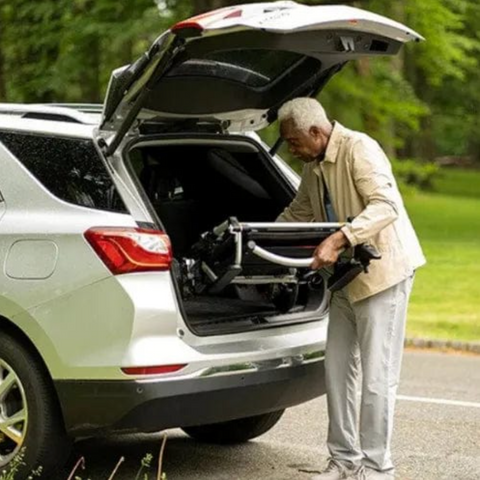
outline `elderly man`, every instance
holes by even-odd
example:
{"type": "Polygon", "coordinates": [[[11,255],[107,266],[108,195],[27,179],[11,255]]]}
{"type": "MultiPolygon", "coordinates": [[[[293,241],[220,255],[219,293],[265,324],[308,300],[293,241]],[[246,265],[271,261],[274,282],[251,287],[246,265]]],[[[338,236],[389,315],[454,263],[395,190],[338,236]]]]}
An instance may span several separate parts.
{"type": "Polygon", "coordinates": [[[279,217],[277,221],[331,221],[346,222],[349,217],[355,218],[316,247],[312,270],[334,265],[342,251],[358,244],[369,243],[381,253],[382,259],[372,262],[369,273],[360,275],[344,289],[334,293],[331,298],[326,357],[326,377],[329,424],[327,443],[331,458],[325,471],[313,480],[366,479],[394,479],[394,471],[390,450],[396,392],[399,381],[407,307],[415,270],[425,263],[421,248],[406,212],[388,160],[378,143],[364,134],[347,129],[337,122],[331,123],[317,99],[299,98],[286,103],[279,111],[281,134],[293,154],[304,162],[302,180],[296,197],[279,217]],[[357,410],[356,384],[359,366],[362,370],[360,429],[357,435],[357,410]]]}

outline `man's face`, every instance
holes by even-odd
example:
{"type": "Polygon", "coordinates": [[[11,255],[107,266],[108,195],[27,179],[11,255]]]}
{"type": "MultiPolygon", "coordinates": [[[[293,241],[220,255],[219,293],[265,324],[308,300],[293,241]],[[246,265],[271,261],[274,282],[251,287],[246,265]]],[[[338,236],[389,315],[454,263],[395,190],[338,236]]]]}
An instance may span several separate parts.
{"type": "Polygon", "coordinates": [[[328,137],[325,136],[318,127],[313,126],[307,131],[303,131],[296,128],[294,122],[289,119],[281,123],[280,128],[280,132],[282,137],[288,144],[290,152],[297,158],[301,159],[303,162],[308,163],[313,161],[325,151],[328,141],[328,137]]]}

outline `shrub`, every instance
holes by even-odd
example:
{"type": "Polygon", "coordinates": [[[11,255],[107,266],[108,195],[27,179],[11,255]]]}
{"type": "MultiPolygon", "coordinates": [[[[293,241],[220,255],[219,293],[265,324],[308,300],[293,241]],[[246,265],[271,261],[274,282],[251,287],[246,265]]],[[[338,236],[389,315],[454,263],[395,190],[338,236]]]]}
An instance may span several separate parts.
{"type": "Polygon", "coordinates": [[[423,163],[410,159],[406,160],[392,160],[392,165],[394,174],[400,186],[404,185],[424,190],[429,190],[433,189],[433,180],[439,175],[440,169],[438,166],[432,163],[423,163]]]}

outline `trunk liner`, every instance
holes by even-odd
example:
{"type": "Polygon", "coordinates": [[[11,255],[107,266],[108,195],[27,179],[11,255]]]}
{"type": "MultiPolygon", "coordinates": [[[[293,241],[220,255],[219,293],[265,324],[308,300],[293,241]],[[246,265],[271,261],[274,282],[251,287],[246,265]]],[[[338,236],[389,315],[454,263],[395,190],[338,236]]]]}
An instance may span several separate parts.
{"type": "Polygon", "coordinates": [[[275,327],[284,324],[295,323],[299,321],[311,321],[316,319],[305,315],[303,306],[293,308],[288,315],[281,315],[271,304],[254,301],[250,301],[220,297],[209,296],[196,298],[184,302],[184,308],[190,327],[199,335],[217,335],[244,332],[264,328],[275,327]]]}
{"type": "Polygon", "coordinates": [[[215,321],[221,320],[225,317],[249,317],[253,315],[270,315],[275,314],[275,310],[271,304],[253,301],[249,301],[238,299],[230,299],[222,297],[205,296],[207,297],[198,297],[184,302],[184,307],[190,321],[199,322],[209,321],[215,318],[215,321]]]}

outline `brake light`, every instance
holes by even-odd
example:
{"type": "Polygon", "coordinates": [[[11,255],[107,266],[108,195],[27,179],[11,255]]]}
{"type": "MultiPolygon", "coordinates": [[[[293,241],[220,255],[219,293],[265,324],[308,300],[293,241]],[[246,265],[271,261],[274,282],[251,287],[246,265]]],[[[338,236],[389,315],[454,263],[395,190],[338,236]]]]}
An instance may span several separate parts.
{"type": "Polygon", "coordinates": [[[201,31],[217,21],[233,18],[237,18],[242,16],[242,9],[234,7],[226,7],[195,16],[183,21],[181,21],[174,25],[171,29],[172,32],[177,33],[183,29],[195,29],[201,31]]]}
{"type": "Polygon", "coordinates": [[[90,229],[83,235],[101,259],[113,274],[119,274],[146,271],[164,271],[169,270],[172,260],[172,251],[169,237],[162,231],[151,229],[98,227],[90,229]]]}
{"type": "Polygon", "coordinates": [[[187,366],[186,364],[178,364],[176,365],[164,365],[160,366],[140,367],[126,367],[121,369],[125,374],[130,375],[154,375],[172,373],[180,370],[187,366]]]}
{"type": "Polygon", "coordinates": [[[182,21],[184,22],[180,22],[172,27],[171,30],[172,32],[177,33],[181,30],[192,29],[199,30],[200,32],[204,30],[201,24],[197,22],[193,21],[182,21]]]}

